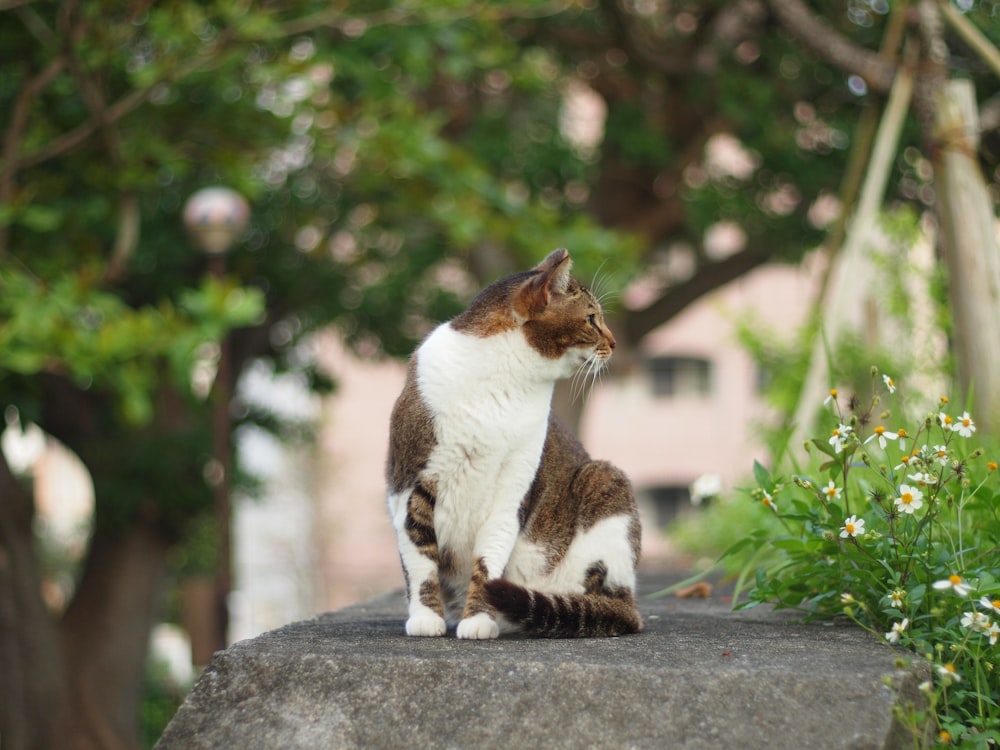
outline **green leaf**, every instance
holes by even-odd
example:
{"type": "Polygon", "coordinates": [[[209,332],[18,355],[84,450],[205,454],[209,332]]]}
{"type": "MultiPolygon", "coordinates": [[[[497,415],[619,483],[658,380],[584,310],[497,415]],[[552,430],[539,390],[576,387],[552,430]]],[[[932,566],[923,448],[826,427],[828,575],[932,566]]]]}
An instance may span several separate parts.
{"type": "Polygon", "coordinates": [[[817,448],[821,452],[833,458],[837,458],[838,455],[828,441],[819,439],[811,439],[809,442],[817,448]]]}
{"type": "Polygon", "coordinates": [[[769,493],[773,491],[774,486],[774,482],[768,470],[758,461],[754,459],[753,470],[754,476],[757,483],[760,487],[769,493]]]}

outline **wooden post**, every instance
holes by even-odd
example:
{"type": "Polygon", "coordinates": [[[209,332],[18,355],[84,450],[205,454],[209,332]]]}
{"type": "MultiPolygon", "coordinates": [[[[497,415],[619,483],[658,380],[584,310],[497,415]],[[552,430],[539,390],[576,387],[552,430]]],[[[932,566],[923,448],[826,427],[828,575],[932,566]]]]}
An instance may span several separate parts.
{"type": "Polygon", "coordinates": [[[954,324],[954,340],[959,388],[963,396],[973,395],[973,414],[982,430],[995,435],[1000,428],[1000,315],[1000,250],[992,204],[976,158],[979,145],[979,128],[974,89],[970,80],[952,80],[938,86],[933,102],[933,157],[941,246],[949,277],[949,296],[954,324]]]}
{"type": "Polygon", "coordinates": [[[863,300],[870,270],[866,265],[867,249],[877,222],[891,168],[897,152],[900,135],[908,111],[913,90],[913,74],[909,66],[901,66],[891,89],[890,96],[877,131],[872,153],[856,210],[850,221],[843,246],[832,259],[827,283],[821,331],[814,342],[809,367],[794,416],[787,450],[797,450],[810,435],[814,425],[814,417],[833,383],[829,382],[830,364],[828,354],[841,339],[851,317],[850,310],[863,300]]]}

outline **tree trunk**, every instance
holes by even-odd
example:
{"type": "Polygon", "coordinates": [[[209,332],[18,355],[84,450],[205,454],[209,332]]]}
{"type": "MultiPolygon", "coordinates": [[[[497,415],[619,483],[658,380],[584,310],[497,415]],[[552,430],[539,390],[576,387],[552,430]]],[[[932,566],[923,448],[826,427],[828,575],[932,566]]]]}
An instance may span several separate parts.
{"type": "Polygon", "coordinates": [[[40,594],[40,575],[35,556],[33,528],[34,504],[31,492],[13,476],[4,458],[0,452],[0,741],[4,750],[44,750],[59,746],[54,737],[54,719],[59,713],[62,702],[61,687],[64,683],[57,631],[54,621],[40,594]]]}
{"type": "Polygon", "coordinates": [[[949,277],[949,297],[954,323],[954,339],[959,387],[965,397],[973,396],[973,406],[980,428],[994,436],[1000,428],[1000,405],[995,397],[1000,391],[1000,345],[995,334],[1000,327],[1000,250],[992,204],[976,158],[979,144],[975,94],[970,80],[954,80],[944,84],[936,91],[932,140],[936,145],[934,163],[941,246],[949,277]]]}
{"type": "Polygon", "coordinates": [[[934,169],[936,205],[940,231],[940,248],[948,271],[949,299],[953,320],[958,389],[966,400],[973,398],[972,409],[981,430],[994,435],[1000,430],[1000,405],[995,397],[1000,390],[1000,346],[995,338],[1000,321],[1000,251],[993,208],[977,159],[979,144],[979,127],[975,95],[971,80],[947,80],[949,54],[944,38],[940,4],[930,0],[922,0],[918,6],[920,31],[926,60],[923,86],[917,99],[934,169]]]}
{"type": "Polygon", "coordinates": [[[61,631],[66,662],[67,684],[67,709],[58,727],[58,747],[73,750],[105,750],[130,749],[138,746],[137,718],[150,632],[160,613],[168,544],[157,530],[153,514],[141,511],[128,527],[113,531],[99,527],[92,538],[84,576],[63,621],[61,631]]]}

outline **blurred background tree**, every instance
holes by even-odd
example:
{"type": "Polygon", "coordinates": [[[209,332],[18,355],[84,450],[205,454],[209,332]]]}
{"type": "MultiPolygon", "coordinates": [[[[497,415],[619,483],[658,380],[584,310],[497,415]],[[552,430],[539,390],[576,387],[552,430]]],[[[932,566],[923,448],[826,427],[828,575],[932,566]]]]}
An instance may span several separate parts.
{"type": "MultiPolygon", "coordinates": [[[[5,748],[135,746],[140,685],[150,629],[161,610],[167,555],[211,509],[209,403],[192,374],[213,363],[223,336],[231,341],[233,380],[254,359],[268,358],[277,370],[296,370],[318,391],[329,387],[299,346],[310,334],[332,324],[362,355],[404,355],[434,322],[452,315],[484,280],[534,263],[555,247],[568,246],[584,279],[599,271],[615,289],[640,272],[650,293],[638,308],[617,310],[622,339],[631,345],[704,294],[766,262],[793,262],[824,238],[823,206],[851,201],[847,164],[860,114],[878,105],[894,75],[894,52],[877,55],[892,13],[880,0],[815,3],[843,56],[808,51],[778,18],[807,5],[758,1],[562,0],[313,3],[301,0],[141,3],[0,1],[0,149],[0,402],[76,451],[91,473],[97,495],[93,530],[72,597],[60,612],[41,600],[31,491],[0,456],[0,732],[5,748]],[[180,224],[182,203],[198,188],[219,182],[241,191],[253,205],[251,228],[229,257],[226,278],[214,278],[180,224]]],[[[892,199],[929,204],[934,194],[914,160],[898,160],[892,199]]],[[[994,3],[969,3],[974,22],[996,36],[994,3]]],[[[956,41],[954,63],[977,82],[984,72],[956,41]]],[[[234,424],[264,417],[234,403],[234,424]]],[[[906,142],[920,146],[917,123],[911,123],[906,142]]]]}

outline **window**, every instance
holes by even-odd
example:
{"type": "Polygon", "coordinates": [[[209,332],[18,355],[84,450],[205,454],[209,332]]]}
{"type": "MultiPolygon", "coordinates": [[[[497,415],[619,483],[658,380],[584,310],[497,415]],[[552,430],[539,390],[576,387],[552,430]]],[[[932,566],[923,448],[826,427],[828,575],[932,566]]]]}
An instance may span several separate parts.
{"type": "Polygon", "coordinates": [[[664,527],[676,517],[681,509],[690,505],[690,495],[688,486],[672,485],[662,485],[645,488],[645,494],[649,499],[653,515],[654,524],[658,527],[664,527]]]}
{"type": "Polygon", "coordinates": [[[704,359],[692,357],[663,356],[650,358],[647,363],[654,395],[667,397],[691,395],[702,396],[710,395],[711,389],[711,361],[704,359]]]}

